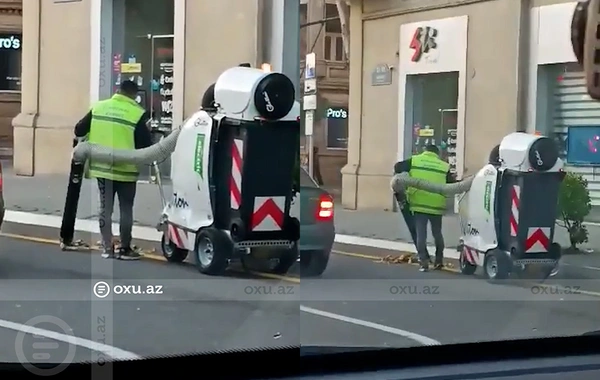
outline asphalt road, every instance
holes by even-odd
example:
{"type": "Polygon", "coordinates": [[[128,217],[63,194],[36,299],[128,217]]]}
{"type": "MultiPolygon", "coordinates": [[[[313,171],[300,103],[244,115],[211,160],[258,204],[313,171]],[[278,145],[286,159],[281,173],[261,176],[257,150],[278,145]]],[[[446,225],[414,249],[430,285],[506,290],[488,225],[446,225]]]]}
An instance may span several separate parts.
{"type": "MultiPolygon", "coordinates": [[[[357,339],[372,344],[382,346],[397,346],[405,344],[407,335],[417,342],[429,338],[442,343],[464,342],[578,334],[600,329],[600,317],[598,313],[599,294],[582,294],[580,282],[570,280],[562,287],[563,279],[548,281],[543,285],[538,282],[515,280],[501,284],[491,284],[477,276],[465,276],[454,273],[434,271],[424,273],[418,272],[416,267],[408,264],[393,264],[379,263],[367,257],[375,252],[364,253],[365,249],[344,246],[336,248],[354,256],[360,251],[363,258],[335,255],[331,266],[320,280],[302,280],[302,293],[313,294],[314,301],[304,301],[303,306],[358,320],[347,324],[371,322],[369,330],[360,335],[351,333],[335,335],[333,331],[344,332],[340,324],[330,326],[331,333],[321,333],[310,328],[302,329],[302,341],[313,345],[358,344],[357,339]]],[[[310,326],[317,316],[306,317],[304,312],[301,319],[302,326],[310,326]]]]}
{"type": "MultiPolygon", "coordinates": [[[[433,343],[443,343],[578,334],[599,329],[598,297],[558,288],[559,279],[550,285],[551,291],[544,291],[528,282],[512,282],[508,284],[489,284],[482,279],[445,272],[420,273],[412,265],[380,263],[372,257],[386,254],[359,247],[337,246],[344,254],[334,254],[327,270],[321,279],[303,279],[299,288],[295,269],[288,278],[268,279],[234,273],[228,278],[205,277],[199,274],[193,266],[168,264],[157,260],[126,262],[101,259],[97,253],[61,252],[56,246],[4,237],[0,239],[0,361],[60,362],[66,357],[75,361],[97,360],[110,357],[122,358],[185,353],[233,348],[297,345],[371,347],[394,347],[433,343]],[[107,298],[100,299],[92,293],[93,284],[105,280],[114,290],[107,298]],[[133,292],[146,294],[114,294],[115,284],[133,292]],[[35,325],[39,330],[28,330],[24,325],[35,325]]],[[[34,231],[5,226],[4,232],[34,235],[34,231]]],[[[40,230],[38,236],[49,232],[40,230]]]]}
{"type": "MultiPolygon", "coordinates": [[[[0,237],[0,343],[0,361],[17,361],[15,341],[22,326],[12,324],[32,325],[44,331],[27,334],[22,345],[27,360],[52,362],[68,354],[68,334],[79,338],[74,360],[87,361],[98,357],[98,351],[93,356],[89,350],[104,345],[113,346],[125,351],[106,355],[121,358],[133,355],[142,357],[261,346],[266,347],[297,345],[299,341],[299,322],[298,302],[285,295],[275,299],[261,293],[280,291],[280,280],[211,278],[202,276],[191,266],[171,265],[157,261],[127,262],[103,259],[97,254],[70,252],[63,252],[54,246],[0,237]],[[155,294],[112,294],[100,300],[92,294],[93,283],[103,279],[113,286],[122,285],[148,292],[149,286],[155,294]],[[40,343],[59,343],[52,351],[54,356],[46,359],[33,355],[36,350],[46,350],[33,345],[35,339],[41,339],[40,343]],[[46,330],[64,334],[57,340],[52,336],[40,337],[46,330]]],[[[289,284],[281,289],[289,292],[289,284]]]]}

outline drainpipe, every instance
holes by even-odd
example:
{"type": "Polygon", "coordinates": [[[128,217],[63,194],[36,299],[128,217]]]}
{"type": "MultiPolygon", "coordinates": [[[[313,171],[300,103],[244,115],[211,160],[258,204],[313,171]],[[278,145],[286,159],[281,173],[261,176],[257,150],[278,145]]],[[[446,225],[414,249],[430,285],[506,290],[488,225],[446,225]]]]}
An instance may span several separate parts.
{"type": "Polygon", "coordinates": [[[518,47],[517,56],[517,107],[516,112],[517,132],[527,132],[528,114],[528,98],[534,94],[529,94],[529,75],[537,75],[529,72],[530,52],[531,20],[531,7],[530,0],[520,0],[518,4],[517,47],[518,47]]]}

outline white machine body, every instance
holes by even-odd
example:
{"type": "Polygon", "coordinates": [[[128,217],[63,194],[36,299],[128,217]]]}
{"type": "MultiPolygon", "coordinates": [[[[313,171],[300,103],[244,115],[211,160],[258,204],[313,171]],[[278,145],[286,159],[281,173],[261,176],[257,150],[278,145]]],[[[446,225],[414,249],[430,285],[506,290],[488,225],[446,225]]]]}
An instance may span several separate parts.
{"type": "Polygon", "coordinates": [[[499,146],[499,158],[496,164],[489,163],[479,170],[475,176],[469,191],[459,201],[459,213],[462,235],[460,241],[461,259],[473,265],[484,266],[485,256],[491,252],[501,252],[510,257],[516,248],[515,264],[553,262],[553,257],[543,256],[538,259],[520,239],[529,230],[543,229],[552,237],[555,217],[552,210],[556,205],[556,199],[564,164],[560,158],[554,142],[546,137],[518,132],[505,136],[499,146]],[[539,187],[548,185],[548,194],[538,196],[539,187]],[[547,212],[526,214],[545,206],[547,212]]]}
{"type": "MultiPolygon", "coordinates": [[[[168,235],[178,247],[193,251],[196,243],[196,235],[201,229],[212,226],[215,222],[215,205],[212,204],[210,170],[215,170],[208,165],[213,159],[212,142],[219,137],[211,135],[216,132],[215,125],[219,128],[234,128],[244,123],[250,128],[264,128],[259,123],[266,120],[273,122],[298,121],[300,114],[300,104],[294,100],[294,89],[290,81],[280,73],[269,73],[255,68],[235,67],[222,72],[214,86],[214,96],[217,112],[210,114],[203,110],[199,110],[186,120],[181,128],[172,157],[172,198],[165,204],[161,223],[166,225],[168,235]]],[[[293,214],[300,213],[294,210],[293,214]]]]}
{"type": "Polygon", "coordinates": [[[495,219],[496,217],[494,208],[496,193],[497,177],[498,171],[493,165],[488,164],[479,171],[475,176],[470,189],[459,201],[459,214],[464,245],[480,252],[485,252],[489,250],[495,249],[498,245],[497,233],[495,225],[495,219]]]}
{"type": "MultiPolygon", "coordinates": [[[[515,132],[508,135],[503,138],[500,145],[500,160],[502,170],[510,170],[522,172],[529,172],[535,169],[532,165],[529,159],[529,155],[533,147],[534,143],[542,139],[548,139],[546,137],[519,132],[515,132]]],[[[563,169],[564,163],[559,157],[553,166],[545,171],[548,172],[556,172],[563,169]]],[[[544,164],[541,154],[538,151],[534,150],[534,156],[539,166],[544,164]]]]}
{"type": "MultiPolygon", "coordinates": [[[[273,94],[269,94],[268,90],[262,88],[258,89],[260,82],[270,76],[282,74],[267,72],[253,68],[237,67],[227,70],[220,75],[215,86],[215,101],[219,109],[219,113],[230,118],[235,119],[249,121],[260,119],[264,117],[257,108],[255,98],[258,92],[264,104],[265,111],[268,113],[275,111],[275,99],[273,94]]],[[[281,121],[296,120],[300,117],[300,104],[295,101],[292,109],[286,116],[277,119],[281,121]]]]}
{"type": "MultiPolygon", "coordinates": [[[[208,164],[210,159],[210,145],[213,119],[206,111],[198,111],[185,121],[177,141],[175,150],[172,155],[173,167],[171,175],[172,179],[172,197],[166,205],[162,214],[172,223],[192,231],[196,231],[213,224],[213,215],[208,178],[209,172],[208,164]]],[[[194,234],[179,229],[169,232],[176,233],[187,250],[193,250],[196,239],[194,234]]],[[[169,225],[172,229],[177,227],[169,225]]]]}

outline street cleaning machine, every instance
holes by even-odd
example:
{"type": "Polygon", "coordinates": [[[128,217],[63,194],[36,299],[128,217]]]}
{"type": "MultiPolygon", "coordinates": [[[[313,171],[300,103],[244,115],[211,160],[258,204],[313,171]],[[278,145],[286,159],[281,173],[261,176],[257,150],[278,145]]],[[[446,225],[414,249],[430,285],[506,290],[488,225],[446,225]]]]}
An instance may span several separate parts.
{"type": "Polygon", "coordinates": [[[83,141],[74,148],[73,162],[80,164],[90,157],[96,161],[154,165],[171,156],[172,197],[166,200],[159,173],[157,177],[164,208],[157,227],[163,234],[161,243],[164,256],[170,262],[183,262],[191,251],[200,272],[213,275],[222,274],[233,260],[244,257],[276,263],[269,269],[275,273],[285,273],[298,259],[297,243],[300,235],[299,219],[290,215],[295,167],[299,152],[300,120],[300,105],[295,99],[295,88],[290,79],[282,74],[245,67],[235,67],[224,71],[209,89],[214,99],[212,108],[202,108],[186,120],[183,125],[149,148],[131,151],[109,149],[83,141]]]}
{"type": "Polygon", "coordinates": [[[173,199],[165,205],[159,228],[164,232],[162,240],[163,255],[171,262],[182,262],[189,252],[193,252],[200,271],[207,274],[221,274],[236,255],[251,255],[269,253],[261,258],[278,261],[271,271],[284,274],[298,259],[297,243],[300,232],[299,219],[290,216],[294,171],[299,145],[299,103],[295,101],[295,89],[289,78],[279,73],[267,73],[253,68],[237,67],[226,71],[219,77],[214,86],[215,112],[200,110],[187,120],[182,127],[172,158],[173,199]]]}
{"type": "Polygon", "coordinates": [[[539,267],[543,279],[558,273],[561,254],[561,246],[553,242],[560,184],[564,178],[563,164],[554,141],[546,137],[519,132],[506,135],[499,146],[498,162],[489,163],[472,176],[458,183],[440,185],[409,177],[405,174],[395,175],[390,186],[397,192],[409,186],[445,195],[459,194],[459,215],[462,235],[457,246],[461,273],[468,275],[474,274],[478,267],[483,267],[485,275],[490,281],[506,279],[513,273],[524,271],[529,267],[539,267]]]}
{"type": "Polygon", "coordinates": [[[558,198],[560,185],[565,176],[564,165],[559,156],[556,142],[546,137],[524,133],[512,133],[503,138],[499,148],[499,166],[489,163],[474,176],[470,189],[459,201],[459,211],[462,235],[458,246],[460,269],[463,274],[472,275],[478,267],[482,267],[488,280],[507,279],[514,270],[523,270],[530,266],[539,266],[543,278],[556,274],[561,256],[561,246],[553,242],[558,208],[558,198]]]}

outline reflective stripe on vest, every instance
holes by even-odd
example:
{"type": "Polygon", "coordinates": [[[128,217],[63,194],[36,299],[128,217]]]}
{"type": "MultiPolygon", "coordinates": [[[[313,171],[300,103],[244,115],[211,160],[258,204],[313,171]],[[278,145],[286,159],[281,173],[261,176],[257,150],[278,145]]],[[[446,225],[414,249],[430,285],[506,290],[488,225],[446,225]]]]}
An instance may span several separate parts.
{"type": "MultiPolygon", "coordinates": [[[[144,111],[135,101],[120,94],[116,94],[111,98],[100,102],[93,107],[92,112],[92,119],[89,137],[89,142],[104,147],[114,149],[135,150],[135,141],[134,136],[136,125],[142,116],[144,111]]],[[[117,181],[132,182],[136,181],[138,176],[138,168],[134,165],[117,163],[113,164],[109,163],[94,162],[92,157],[89,164],[89,172],[91,177],[108,179],[117,181]]]]}
{"type": "MultiPolygon", "coordinates": [[[[411,169],[409,173],[411,177],[425,180],[434,183],[445,184],[449,167],[449,164],[439,159],[436,154],[429,152],[424,153],[411,157],[411,169]]],[[[409,188],[407,192],[409,205],[411,211],[435,215],[442,215],[446,209],[446,198],[444,195],[432,193],[414,188],[409,188]]]]}

